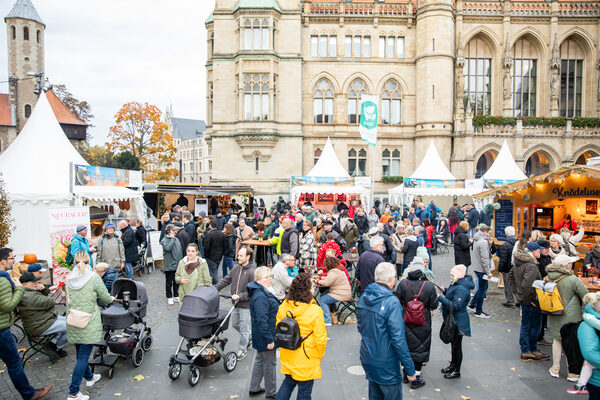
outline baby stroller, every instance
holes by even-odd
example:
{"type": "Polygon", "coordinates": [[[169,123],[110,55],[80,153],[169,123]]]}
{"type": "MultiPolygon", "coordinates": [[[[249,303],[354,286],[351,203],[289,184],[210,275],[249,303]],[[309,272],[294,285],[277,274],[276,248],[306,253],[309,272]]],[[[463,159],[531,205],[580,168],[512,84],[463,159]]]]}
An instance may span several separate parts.
{"type": "Polygon", "coordinates": [[[138,367],[142,364],[145,352],[150,351],[152,344],[151,330],[144,321],[148,300],[145,284],[127,279],[119,279],[114,282],[111,292],[117,300],[101,312],[102,321],[104,330],[104,341],[95,345],[97,349],[92,360],[89,364],[93,373],[96,366],[108,367],[108,377],[112,379],[114,372],[114,366],[119,358],[129,358],[134,367],[138,367]]]}
{"type": "MultiPolygon", "coordinates": [[[[230,317],[234,309],[235,305],[228,311],[219,310],[219,293],[215,287],[199,287],[189,294],[185,296],[178,317],[179,333],[182,337],[175,353],[170,357],[168,374],[171,380],[175,380],[181,375],[182,365],[190,365],[190,371],[188,377],[188,383],[194,387],[200,379],[200,367],[206,367],[217,362],[223,357],[226,372],[232,372],[237,364],[237,355],[233,351],[225,353],[226,338],[221,338],[221,333],[228,329],[230,317]]],[[[224,297],[230,296],[220,295],[224,297]]]]}

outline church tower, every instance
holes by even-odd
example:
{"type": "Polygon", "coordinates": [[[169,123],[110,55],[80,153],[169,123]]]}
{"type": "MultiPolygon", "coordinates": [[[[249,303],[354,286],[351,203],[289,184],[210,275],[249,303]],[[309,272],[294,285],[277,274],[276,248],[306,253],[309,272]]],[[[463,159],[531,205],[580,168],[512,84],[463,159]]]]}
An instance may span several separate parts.
{"type": "Polygon", "coordinates": [[[17,132],[22,129],[36,102],[43,83],[45,67],[44,58],[44,35],[45,25],[30,0],[17,0],[9,13],[5,18],[7,29],[8,69],[9,79],[9,104],[14,113],[17,132]]]}

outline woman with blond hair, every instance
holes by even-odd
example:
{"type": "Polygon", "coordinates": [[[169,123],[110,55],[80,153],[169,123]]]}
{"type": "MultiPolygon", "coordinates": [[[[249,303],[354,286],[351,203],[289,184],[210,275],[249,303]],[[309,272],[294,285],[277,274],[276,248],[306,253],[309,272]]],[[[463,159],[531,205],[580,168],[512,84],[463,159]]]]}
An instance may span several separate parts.
{"type": "Polygon", "coordinates": [[[67,275],[65,288],[67,297],[66,307],[67,323],[67,332],[68,342],[74,344],[76,349],[76,361],[69,390],[69,399],[86,400],[90,397],[82,394],[79,390],[82,379],[86,378],[86,387],[91,387],[101,378],[101,374],[93,374],[89,366],[89,360],[94,344],[101,342],[103,330],[100,311],[97,305],[98,300],[103,303],[110,304],[115,300],[108,292],[104,283],[99,275],[93,271],[90,265],[90,257],[86,251],[80,250],[74,255],[74,269],[67,275]],[[89,318],[85,318],[85,314],[89,314],[89,318]],[[83,314],[84,318],[76,317],[83,314]]]}

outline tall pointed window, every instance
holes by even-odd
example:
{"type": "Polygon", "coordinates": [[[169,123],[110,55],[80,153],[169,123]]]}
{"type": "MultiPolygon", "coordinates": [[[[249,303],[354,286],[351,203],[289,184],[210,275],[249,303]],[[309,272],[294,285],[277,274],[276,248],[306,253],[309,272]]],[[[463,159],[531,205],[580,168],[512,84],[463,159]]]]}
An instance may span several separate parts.
{"type": "Polygon", "coordinates": [[[511,101],[513,116],[536,116],[537,76],[537,64],[538,52],[533,43],[526,39],[520,39],[515,44],[513,48],[514,61],[511,68],[512,86],[511,101]]]}
{"type": "Polygon", "coordinates": [[[399,84],[395,79],[390,79],[385,84],[382,90],[381,97],[381,121],[382,125],[401,125],[401,93],[399,84]]]}
{"type": "Polygon", "coordinates": [[[269,97],[268,88],[269,74],[244,74],[244,120],[267,120],[269,115],[269,97]]]}
{"type": "Polygon", "coordinates": [[[359,108],[360,99],[362,95],[367,93],[367,87],[365,83],[361,78],[356,78],[350,85],[348,94],[347,109],[347,119],[349,124],[358,124],[359,108]]]}
{"type": "Polygon", "coordinates": [[[382,176],[400,176],[400,151],[397,149],[393,149],[391,152],[388,148],[382,151],[382,176]]]}
{"type": "Polygon", "coordinates": [[[366,167],[367,153],[364,148],[359,149],[358,151],[353,148],[348,151],[348,173],[352,176],[362,176],[366,175],[366,167]]]}
{"type": "Polygon", "coordinates": [[[321,78],[314,87],[313,108],[313,122],[316,124],[333,124],[333,115],[334,93],[333,87],[330,81],[325,78],[321,78]]]}
{"type": "Polygon", "coordinates": [[[569,39],[561,43],[560,50],[561,61],[560,74],[561,83],[560,102],[560,115],[568,117],[577,117],[581,116],[582,102],[582,80],[584,59],[584,55],[583,51],[576,41],[569,39]]]}

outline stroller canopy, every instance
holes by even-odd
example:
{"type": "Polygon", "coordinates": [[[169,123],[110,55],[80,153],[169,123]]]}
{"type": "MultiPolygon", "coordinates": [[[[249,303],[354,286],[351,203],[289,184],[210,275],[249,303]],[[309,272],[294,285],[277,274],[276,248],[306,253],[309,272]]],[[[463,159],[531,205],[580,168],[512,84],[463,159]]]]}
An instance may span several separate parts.
{"type": "Polygon", "coordinates": [[[184,297],[182,305],[179,314],[189,318],[206,319],[213,319],[218,317],[219,307],[219,294],[217,290],[213,285],[209,287],[199,287],[184,297]]]}
{"type": "Polygon", "coordinates": [[[115,281],[112,287],[111,294],[119,299],[123,299],[123,292],[130,291],[130,300],[137,300],[144,304],[148,303],[148,299],[146,290],[146,286],[141,282],[123,278],[122,278],[115,281]]]}

